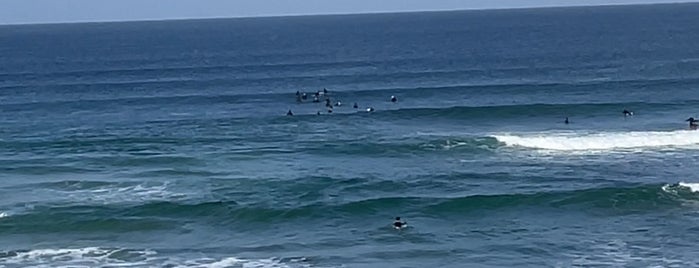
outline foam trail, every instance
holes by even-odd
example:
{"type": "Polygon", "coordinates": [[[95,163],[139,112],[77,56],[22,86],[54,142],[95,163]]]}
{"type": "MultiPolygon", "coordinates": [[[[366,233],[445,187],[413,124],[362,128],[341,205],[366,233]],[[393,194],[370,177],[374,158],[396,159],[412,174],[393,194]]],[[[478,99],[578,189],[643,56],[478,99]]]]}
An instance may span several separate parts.
{"type": "Polygon", "coordinates": [[[641,132],[619,132],[588,134],[566,133],[545,133],[526,135],[493,135],[498,141],[504,143],[509,146],[517,146],[540,149],[551,150],[573,151],[626,149],[635,148],[662,147],[672,147],[694,145],[699,144],[699,131],[681,130],[683,131],[673,131],[663,132],[659,131],[641,132]]]}

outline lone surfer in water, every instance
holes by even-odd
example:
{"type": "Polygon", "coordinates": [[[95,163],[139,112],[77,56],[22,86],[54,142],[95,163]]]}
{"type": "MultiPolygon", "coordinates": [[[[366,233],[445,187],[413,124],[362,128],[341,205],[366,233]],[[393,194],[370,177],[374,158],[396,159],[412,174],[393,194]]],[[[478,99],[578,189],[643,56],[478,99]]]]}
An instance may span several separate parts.
{"type": "Polygon", "coordinates": [[[699,120],[695,119],[692,117],[691,117],[684,121],[690,122],[689,123],[690,130],[691,129],[697,129],[697,128],[699,125],[699,120]]]}
{"type": "Polygon", "coordinates": [[[623,112],[622,112],[625,117],[632,116],[635,114],[633,112],[626,109],[624,109],[623,112]]]}
{"type": "Polygon", "coordinates": [[[397,98],[395,96],[391,96],[391,97],[390,101],[394,103],[397,102],[397,98]]]}
{"type": "Polygon", "coordinates": [[[291,110],[287,110],[289,111],[285,114],[288,116],[293,116],[293,114],[291,110]]]}
{"type": "Polygon", "coordinates": [[[396,217],[393,223],[393,227],[398,230],[402,229],[408,226],[406,221],[401,221],[401,219],[400,217],[396,217]]]}
{"type": "Polygon", "coordinates": [[[564,122],[565,124],[569,124],[570,122],[568,118],[569,117],[566,117],[564,122]]]}

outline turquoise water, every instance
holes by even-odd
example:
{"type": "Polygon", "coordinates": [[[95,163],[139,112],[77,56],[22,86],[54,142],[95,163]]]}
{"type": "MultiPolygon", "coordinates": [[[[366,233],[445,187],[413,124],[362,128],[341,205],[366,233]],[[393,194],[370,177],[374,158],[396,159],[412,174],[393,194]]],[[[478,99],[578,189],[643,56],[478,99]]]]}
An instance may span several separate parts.
{"type": "Polygon", "coordinates": [[[699,79],[699,4],[423,13],[212,20],[11,26],[0,27],[0,267],[574,267],[698,267],[696,246],[699,215],[699,180],[695,170],[699,155],[699,133],[688,129],[685,119],[697,115],[699,79]],[[389,226],[397,215],[409,221],[409,228],[398,231],[389,226]],[[311,102],[314,92],[328,90],[319,103],[311,102]],[[330,115],[323,103],[326,95],[335,105],[330,115]],[[296,91],[308,93],[309,99],[297,103],[296,91]],[[635,111],[633,117],[623,117],[622,109],[635,111]]]}

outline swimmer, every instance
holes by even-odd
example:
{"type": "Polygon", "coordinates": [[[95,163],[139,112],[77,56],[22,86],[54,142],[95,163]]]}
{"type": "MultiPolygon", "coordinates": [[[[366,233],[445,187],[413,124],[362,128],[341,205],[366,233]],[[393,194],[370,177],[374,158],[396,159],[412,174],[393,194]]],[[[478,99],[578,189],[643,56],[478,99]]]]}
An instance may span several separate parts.
{"type": "Polygon", "coordinates": [[[396,101],[397,103],[397,98],[395,96],[391,96],[391,102],[395,103],[396,101]]]}
{"type": "Polygon", "coordinates": [[[398,230],[402,229],[407,227],[407,222],[405,221],[401,221],[401,219],[400,217],[396,217],[393,223],[393,227],[398,230]]]}

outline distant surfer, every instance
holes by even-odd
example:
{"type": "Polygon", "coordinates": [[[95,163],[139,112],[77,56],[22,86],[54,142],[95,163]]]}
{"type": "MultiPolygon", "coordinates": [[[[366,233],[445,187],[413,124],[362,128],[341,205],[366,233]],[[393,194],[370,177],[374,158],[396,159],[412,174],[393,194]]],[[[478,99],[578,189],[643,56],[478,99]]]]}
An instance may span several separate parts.
{"type": "Polygon", "coordinates": [[[632,116],[635,114],[633,112],[626,109],[624,109],[623,112],[622,112],[625,117],[632,116]]]}
{"type": "Polygon", "coordinates": [[[365,110],[368,112],[373,112],[374,110],[374,108],[372,107],[370,107],[365,110]]]}
{"type": "Polygon", "coordinates": [[[353,106],[353,108],[357,109],[358,108],[358,104],[355,102],[353,106]]]}
{"type": "Polygon", "coordinates": [[[689,122],[689,125],[690,129],[697,129],[697,128],[699,125],[699,120],[695,119],[692,116],[685,121],[689,122]]]}
{"type": "Polygon", "coordinates": [[[568,117],[566,117],[564,122],[565,124],[569,124],[570,122],[568,117]]]}
{"type": "Polygon", "coordinates": [[[393,227],[398,230],[402,229],[407,227],[407,221],[402,221],[400,217],[396,217],[393,223],[393,227]]]}
{"type": "Polygon", "coordinates": [[[285,114],[288,116],[293,116],[293,114],[291,110],[287,110],[289,111],[285,114]]]}
{"type": "Polygon", "coordinates": [[[335,105],[335,106],[339,106],[337,107],[341,106],[342,106],[342,105],[341,101],[337,101],[335,105]]]}
{"type": "Polygon", "coordinates": [[[328,91],[325,87],[323,90],[323,93],[327,95],[328,93],[328,91]]]}
{"type": "Polygon", "coordinates": [[[391,100],[390,98],[391,102],[395,103],[396,101],[397,103],[397,98],[395,96],[391,96],[391,100]]]}
{"type": "Polygon", "coordinates": [[[304,100],[308,99],[307,98],[307,94],[306,93],[302,93],[301,95],[301,99],[304,100]]]}

